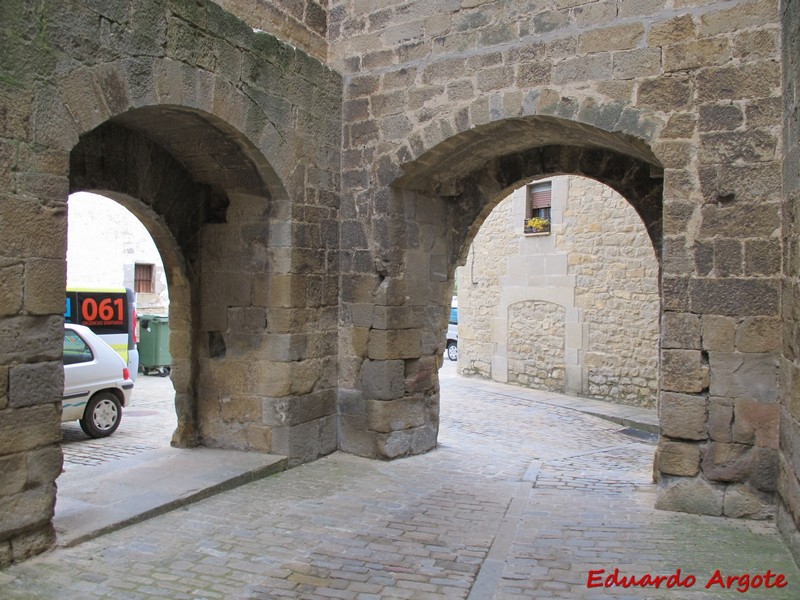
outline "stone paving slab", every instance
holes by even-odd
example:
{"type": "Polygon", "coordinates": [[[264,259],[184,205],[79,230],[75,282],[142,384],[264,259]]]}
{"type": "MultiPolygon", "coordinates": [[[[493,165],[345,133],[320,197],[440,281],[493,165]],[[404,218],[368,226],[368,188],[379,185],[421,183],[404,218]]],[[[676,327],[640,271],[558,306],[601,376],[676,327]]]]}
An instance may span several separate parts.
{"type": "Polygon", "coordinates": [[[58,490],[54,521],[59,546],[69,546],[152,517],[254,480],[284,470],[287,466],[287,458],[274,455],[202,448],[192,449],[163,448],[143,452],[86,470],[69,470],[57,479],[58,490]]]}
{"type": "Polygon", "coordinates": [[[321,600],[441,599],[500,600],[543,598],[800,598],[800,573],[773,524],[655,511],[652,477],[653,442],[628,435],[621,426],[574,409],[532,400],[505,387],[497,393],[481,389],[470,380],[442,378],[440,447],[427,455],[389,462],[373,461],[340,453],[248,484],[70,548],[61,548],[0,572],[0,597],[8,600],[62,598],[178,599],[321,600]],[[588,587],[617,570],[618,577],[664,577],[661,587],[588,587]],[[721,577],[762,574],[758,588],[740,592],[715,585],[705,587],[719,569],[721,577]],[[688,575],[695,577],[692,586],[665,588],[667,578],[680,568],[683,583],[688,575]],[[769,569],[773,586],[778,573],[785,578],[785,587],[765,589],[763,575],[769,569]]]}

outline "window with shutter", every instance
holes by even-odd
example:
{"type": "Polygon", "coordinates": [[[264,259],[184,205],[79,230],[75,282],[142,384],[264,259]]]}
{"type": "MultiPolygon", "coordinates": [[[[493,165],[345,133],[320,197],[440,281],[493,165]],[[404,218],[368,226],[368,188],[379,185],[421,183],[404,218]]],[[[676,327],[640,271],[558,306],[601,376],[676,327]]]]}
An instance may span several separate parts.
{"type": "Polygon", "coordinates": [[[134,291],[137,293],[154,293],[154,265],[150,264],[135,263],[134,284],[134,291]]]}
{"type": "Polygon", "coordinates": [[[524,228],[525,233],[549,233],[551,221],[551,208],[552,186],[550,181],[528,185],[528,198],[524,228]]]}

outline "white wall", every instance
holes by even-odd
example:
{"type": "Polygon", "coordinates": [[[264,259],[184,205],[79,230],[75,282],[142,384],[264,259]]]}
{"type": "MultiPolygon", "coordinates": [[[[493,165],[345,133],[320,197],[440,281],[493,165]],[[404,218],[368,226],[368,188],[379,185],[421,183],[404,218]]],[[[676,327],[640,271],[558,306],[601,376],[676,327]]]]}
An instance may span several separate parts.
{"type": "Polygon", "coordinates": [[[160,255],[152,238],[142,223],[128,210],[113,200],[94,194],[80,192],[71,195],[68,202],[67,282],[69,287],[134,287],[134,263],[155,264],[155,292],[151,294],[137,294],[137,309],[139,314],[167,314],[169,305],[167,283],[160,255]]]}

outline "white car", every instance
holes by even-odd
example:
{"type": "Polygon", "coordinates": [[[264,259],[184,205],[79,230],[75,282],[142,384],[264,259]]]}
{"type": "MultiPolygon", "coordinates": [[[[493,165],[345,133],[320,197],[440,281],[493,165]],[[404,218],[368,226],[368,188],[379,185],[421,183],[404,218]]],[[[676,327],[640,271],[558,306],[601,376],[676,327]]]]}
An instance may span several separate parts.
{"type": "Polygon", "coordinates": [[[454,296],[452,302],[448,326],[446,342],[446,356],[452,361],[457,361],[458,357],[458,304],[457,297],[454,296]]]}
{"type": "Polygon", "coordinates": [[[65,323],[63,353],[64,375],[64,384],[62,422],[67,421],[79,420],[81,427],[86,434],[95,438],[111,435],[119,426],[122,416],[122,408],[129,405],[134,384],[125,361],[106,343],[85,326],[65,323]]]}

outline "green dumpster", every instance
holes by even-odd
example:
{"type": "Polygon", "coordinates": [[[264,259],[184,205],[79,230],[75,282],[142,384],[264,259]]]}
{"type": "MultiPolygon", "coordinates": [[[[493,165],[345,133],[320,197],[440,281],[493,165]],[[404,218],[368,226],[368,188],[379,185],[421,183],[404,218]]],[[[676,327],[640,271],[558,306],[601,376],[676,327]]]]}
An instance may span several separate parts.
{"type": "Polygon", "coordinates": [[[138,343],[140,368],[145,375],[154,374],[165,376],[170,372],[171,356],[169,350],[169,320],[167,316],[157,315],[139,315],[139,338],[138,343]]]}

